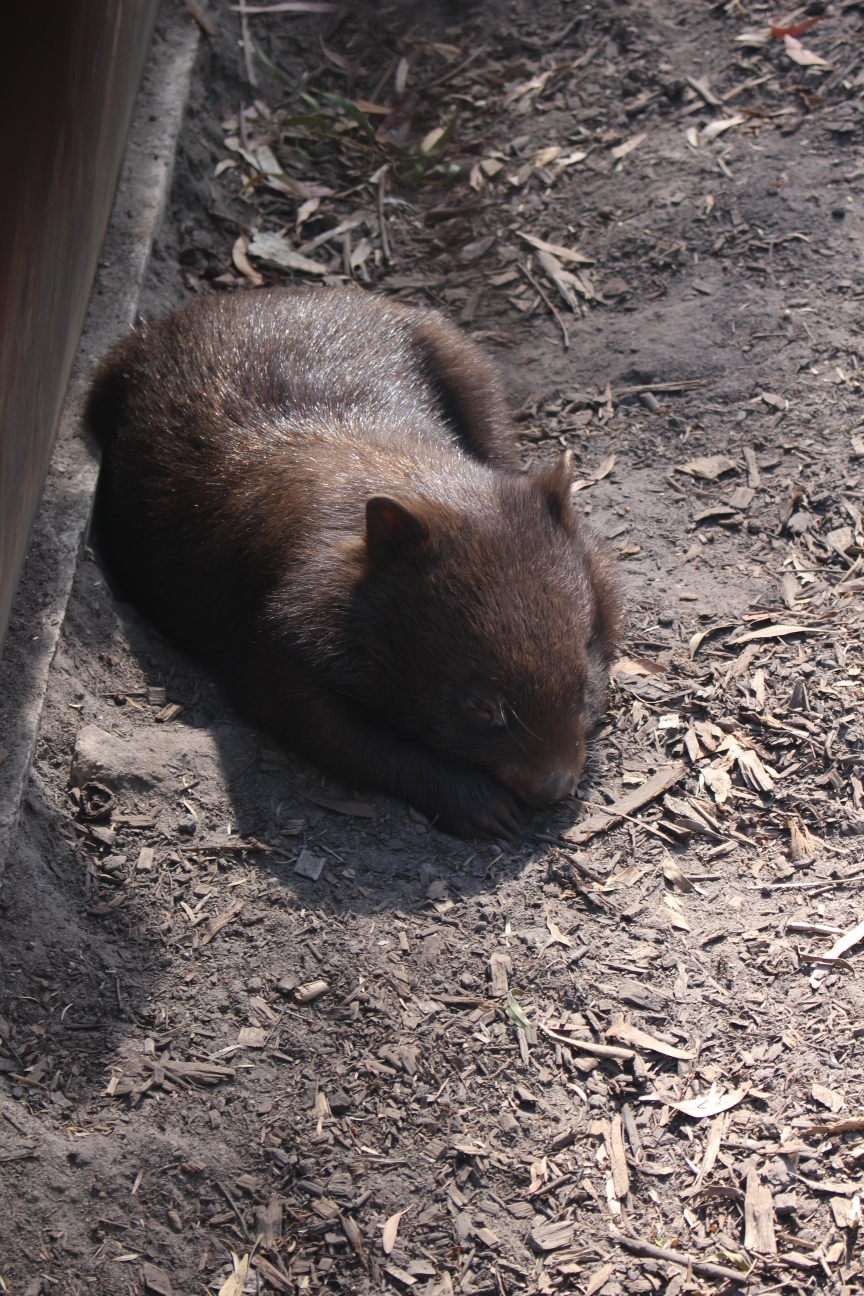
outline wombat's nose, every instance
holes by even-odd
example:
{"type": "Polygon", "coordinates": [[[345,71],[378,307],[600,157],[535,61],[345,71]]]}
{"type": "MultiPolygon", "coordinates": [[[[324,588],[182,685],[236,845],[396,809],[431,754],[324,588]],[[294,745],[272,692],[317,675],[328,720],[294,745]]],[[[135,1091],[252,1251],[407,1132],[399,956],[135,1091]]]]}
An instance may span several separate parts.
{"type": "Polygon", "coordinates": [[[575,791],[577,780],[575,774],[570,770],[552,773],[541,783],[534,788],[526,799],[533,805],[542,805],[560,801],[575,791]]]}

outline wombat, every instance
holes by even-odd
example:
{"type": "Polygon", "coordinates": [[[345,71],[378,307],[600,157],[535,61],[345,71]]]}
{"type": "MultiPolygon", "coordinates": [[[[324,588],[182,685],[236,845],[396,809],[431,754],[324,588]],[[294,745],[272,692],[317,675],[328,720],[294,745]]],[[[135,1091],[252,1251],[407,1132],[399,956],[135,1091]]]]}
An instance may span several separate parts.
{"type": "Polygon", "coordinates": [[[620,597],[612,563],[571,502],[572,455],[529,473],[519,471],[516,433],[493,369],[475,345],[440,315],[353,291],[280,289],[206,298],[132,334],[108,355],[91,391],[87,418],[104,451],[96,515],[99,540],[117,587],[160,631],[217,672],[239,709],[252,721],[354,787],[379,788],[407,801],[455,835],[513,835],[518,829],[517,802],[545,805],[572,793],[585,758],[587,737],[601,712],[620,619],[620,597]]]}

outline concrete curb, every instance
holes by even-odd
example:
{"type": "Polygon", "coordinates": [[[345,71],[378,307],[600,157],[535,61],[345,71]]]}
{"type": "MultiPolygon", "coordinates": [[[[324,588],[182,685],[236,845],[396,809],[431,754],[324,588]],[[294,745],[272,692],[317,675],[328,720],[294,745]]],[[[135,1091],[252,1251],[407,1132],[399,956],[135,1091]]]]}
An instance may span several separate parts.
{"type": "Polygon", "coordinates": [[[52,662],[60,636],[82,542],[89,521],[99,464],[82,430],[80,417],[94,367],[107,349],[133,326],[154,237],[160,225],[170,188],[177,142],[199,39],[199,28],[187,11],[167,5],[162,10],[134,112],[115,201],[59,425],[57,439],[32,534],[0,665],[0,879],[15,830],[31,767],[52,662]]]}

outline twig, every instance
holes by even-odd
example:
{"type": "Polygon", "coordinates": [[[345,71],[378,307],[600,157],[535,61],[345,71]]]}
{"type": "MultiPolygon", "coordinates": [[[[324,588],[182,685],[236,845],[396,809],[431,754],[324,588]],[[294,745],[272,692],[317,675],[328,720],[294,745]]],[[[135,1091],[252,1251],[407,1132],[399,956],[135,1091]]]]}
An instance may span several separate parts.
{"type": "Polygon", "coordinates": [[[562,331],[563,337],[563,344],[564,350],[569,350],[569,337],[562,317],[544,290],[525,267],[519,266],[520,271],[527,279],[546,304],[557,321],[562,331]]]}
{"type": "Polygon", "coordinates": [[[685,79],[687,83],[703,100],[709,107],[718,108],[722,106],[721,101],[710,90],[704,83],[690,76],[686,76],[685,79]]]}
{"type": "Polygon", "coordinates": [[[386,224],[384,204],[387,174],[387,167],[383,166],[379,173],[378,194],[378,206],[379,228],[383,258],[386,264],[390,264],[391,256],[386,224]]]}
{"type": "Polygon", "coordinates": [[[743,1286],[748,1282],[752,1269],[745,1272],[707,1262],[698,1261],[687,1253],[663,1248],[620,1234],[615,1239],[618,1243],[636,1254],[672,1263],[685,1268],[692,1267],[693,1272],[708,1277],[723,1278],[743,1286]]]}
{"type": "Polygon", "coordinates": [[[216,1185],[225,1197],[234,1213],[238,1221],[244,1238],[247,1242],[251,1241],[242,1213],[234,1201],[229,1191],[220,1181],[216,1180],[216,1185]]]}
{"type": "Polygon", "coordinates": [[[643,384],[620,389],[613,393],[613,400],[617,401],[625,397],[647,393],[677,393],[709,385],[711,379],[703,379],[699,380],[684,380],[677,382],[666,382],[643,384]]]}
{"type": "MultiPolygon", "coordinates": [[[[623,819],[647,832],[659,837],[668,844],[679,844],[672,838],[667,836],[650,824],[637,817],[615,809],[614,806],[607,806],[587,801],[582,804],[593,810],[599,811],[614,819],[623,819]]],[[[603,830],[606,831],[614,825],[610,824],[603,830]]]]}
{"type": "Polygon", "coordinates": [[[757,884],[751,885],[748,889],[754,890],[771,891],[790,889],[811,890],[828,890],[864,880],[864,872],[833,880],[821,879],[817,881],[785,882],[770,884],[764,882],[761,886],[757,884]]]}
{"type": "Polygon", "coordinates": [[[489,45],[483,45],[478,48],[461,63],[440,77],[428,83],[421,87],[422,91],[424,92],[444,84],[453,78],[466,68],[489,49],[489,45]]]}
{"type": "Polygon", "coordinates": [[[20,1124],[8,1111],[4,1110],[0,1114],[23,1136],[28,1137],[29,1135],[25,1127],[20,1124]]]}
{"type": "Polygon", "coordinates": [[[252,87],[258,87],[258,78],[254,67],[253,54],[253,48],[249,26],[247,8],[244,0],[240,0],[239,9],[241,20],[241,31],[247,80],[252,87]]]}
{"type": "Polygon", "coordinates": [[[215,36],[215,29],[211,22],[207,19],[198,5],[194,0],[184,0],[185,7],[206,34],[212,37],[215,36]]]}
{"type": "Polygon", "coordinates": [[[371,103],[378,104],[378,97],[389,79],[398,62],[397,56],[393,56],[390,61],[381,77],[369,96],[371,103]]]}
{"type": "Polygon", "coordinates": [[[634,1049],[618,1047],[613,1045],[601,1045],[594,1042],[567,1036],[549,1029],[538,1022],[535,1027],[549,1038],[561,1043],[576,1047],[586,1053],[601,1057],[615,1059],[621,1061],[631,1060],[637,1055],[634,1049]]]}

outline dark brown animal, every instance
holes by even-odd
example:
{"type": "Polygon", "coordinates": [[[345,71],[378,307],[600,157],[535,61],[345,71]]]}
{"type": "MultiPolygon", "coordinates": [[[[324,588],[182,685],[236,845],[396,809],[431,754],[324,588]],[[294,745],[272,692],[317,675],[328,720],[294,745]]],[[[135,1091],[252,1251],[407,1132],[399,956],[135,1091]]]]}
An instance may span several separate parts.
{"type": "Polygon", "coordinates": [[[166,635],[216,670],[247,717],[352,785],[380,788],[405,799],[445,828],[462,835],[512,833],[517,825],[514,797],[538,806],[571,793],[586,754],[586,738],[600,713],[618,626],[619,595],[609,561],[571,503],[571,455],[529,475],[519,472],[515,433],[493,371],[476,347],[442,317],[355,292],[275,290],[209,298],[132,334],[108,356],[91,394],[88,419],[104,449],[98,513],[100,541],[120,590],[166,635]]]}

